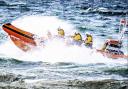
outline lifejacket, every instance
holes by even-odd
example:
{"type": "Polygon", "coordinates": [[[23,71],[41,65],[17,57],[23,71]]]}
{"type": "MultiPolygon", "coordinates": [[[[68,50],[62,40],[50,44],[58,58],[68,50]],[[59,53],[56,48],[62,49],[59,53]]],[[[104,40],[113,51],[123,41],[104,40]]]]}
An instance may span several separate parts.
{"type": "Polygon", "coordinates": [[[91,35],[88,35],[86,39],[85,40],[85,44],[92,44],[93,39],[91,35]]]}
{"type": "Polygon", "coordinates": [[[73,38],[75,41],[82,41],[82,35],[81,37],[80,33],[78,33],[74,35],[73,38]]]}

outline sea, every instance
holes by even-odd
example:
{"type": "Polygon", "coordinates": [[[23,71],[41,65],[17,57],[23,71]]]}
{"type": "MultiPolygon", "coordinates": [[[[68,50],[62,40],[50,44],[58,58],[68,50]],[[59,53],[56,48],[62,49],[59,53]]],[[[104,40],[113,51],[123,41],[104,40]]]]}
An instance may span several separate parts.
{"type": "MultiPolygon", "coordinates": [[[[117,59],[108,58],[99,53],[97,53],[96,49],[101,49],[106,40],[111,38],[114,39],[120,39],[120,21],[123,17],[128,20],[128,0],[0,0],[0,89],[122,89],[128,89],[128,85],[124,87],[122,83],[120,86],[123,86],[123,88],[119,88],[111,87],[105,82],[105,85],[101,87],[101,83],[93,88],[92,87],[94,82],[107,80],[112,81],[128,81],[128,59],[121,58],[117,59]],[[64,40],[56,38],[54,40],[50,40],[45,43],[45,47],[40,46],[32,49],[31,51],[25,52],[16,47],[9,37],[7,33],[2,29],[2,25],[6,23],[10,23],[17,27],[29,32],[33,33],[40,37],[45,37],[48,31],[54,36],[57,35],[57,29],[62,27],[65,31],[65,34],[67,38],[72,35],[76,32],[78,32],[82,35],[83,41],[86,37],[86,33],[90,33],[93,37],[93,49],[88,48],[83,45],[82,46],[74,45],[66,46],[64,40]],[[85,86],[87,81],[94,81],[89,85],[88,83],[88,88],[85,86]],[[108,86],[110,87],[106,88],[104,86],[108,86]]],[[[123,47],[122,50],[124,54],[128,55],[128,35],[126,32],[122,39],[122,43],[123,47]]]]}

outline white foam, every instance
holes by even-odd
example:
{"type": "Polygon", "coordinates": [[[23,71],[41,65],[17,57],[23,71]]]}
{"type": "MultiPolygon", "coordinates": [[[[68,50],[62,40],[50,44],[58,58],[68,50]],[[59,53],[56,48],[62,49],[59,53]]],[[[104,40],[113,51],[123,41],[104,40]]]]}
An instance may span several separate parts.
{"type": "MultiPolygon", "coordinates": [[[[55,39],[48,42],[47,42],[45,47],[38,47],[29,52],[23,52],[14,45],[10,40],[5,43],[1,45],[0,46],[0,54],[5,54],[6,56],[15,58],[20,60],[29,61],[40,61],[53,63],[60,62],[71,62],[83,64],[96,63],[114,64],[115,63],[126,64],[127,62],[128,61],[124,59],[114,60],[103,57],[102,55],[98,53],[93,49],[89,49],[83,46],[66,46],[64,42],[63,41],[58,39],[55,39]]],[[[22,17],[12,22],[13,25],[22,29],[38,35],[41,36],[44,34],[46,35],[46,32],[49,31],[53,34],[57,34],[57,29],[59,26],[63,28],[65,28],[64,29],[68,35],[74,30],[73,26],[67,22],[61,20],[56,17],[40,16],[24,16],[26,17],[22,17]]],[[[99,44],[100,42],[101,41],[97,39],[96,44],[99,44]]]]}
{"type": "Polygon", "coordinates": [[[37,15],[39,16],[25,16],[18,19],[12,22],[13,25],[24,30],[28,31],[37,35],[42,36],[46,35],[46,34],[48,31],[55,35],[57,34],[57,30],[59,27],[64,29],[67,34],[73,30],[71,29],[74,29],[72,25],[70,24],[68,23],[70,22],[66,22],[57,18],[58,17],[50,16],[43,16],[37,15]]]}

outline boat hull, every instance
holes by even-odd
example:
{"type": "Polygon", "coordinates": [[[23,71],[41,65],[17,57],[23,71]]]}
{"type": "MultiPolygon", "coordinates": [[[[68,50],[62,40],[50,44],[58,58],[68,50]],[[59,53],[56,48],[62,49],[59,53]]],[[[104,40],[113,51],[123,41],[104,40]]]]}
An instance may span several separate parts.
{"type": "Polygon", "coordinates": [[[97,50],[97,52],[101,53],[103,56],[114,59],[123,58],[128,59],[128,55],[119,54],[121,55],[119,55],[106,52],[102,50],[97,50]]]}
{"type": "Polygon", "coordinates": [[[5,24],[2,26],[2,27],[5,32],[7,32],[10,37],[10,38],[16,46],[23,50],[23,51],[27,51],[31,49],[31,47],[36,46],[36,43],[34,39],[34,34],[30,33],[31,32],[24,31],[16,27],[9,23],[5,24]]]}

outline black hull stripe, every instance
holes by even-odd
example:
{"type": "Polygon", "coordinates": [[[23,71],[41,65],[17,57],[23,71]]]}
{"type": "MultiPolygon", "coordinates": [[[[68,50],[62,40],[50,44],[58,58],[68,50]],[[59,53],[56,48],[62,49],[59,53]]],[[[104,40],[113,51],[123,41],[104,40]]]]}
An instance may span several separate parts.
{"type": "Polygon", "coordinates": [[[2,26],[6,28],[7,28],[7,29],[12,31],[18,34],[28,38],[32,40],[34,40],[34,38],[32,38],[32,37],[22,33],[15,30],[11,28],[4,25],[2,26]]]}

